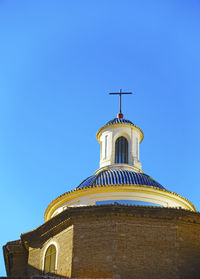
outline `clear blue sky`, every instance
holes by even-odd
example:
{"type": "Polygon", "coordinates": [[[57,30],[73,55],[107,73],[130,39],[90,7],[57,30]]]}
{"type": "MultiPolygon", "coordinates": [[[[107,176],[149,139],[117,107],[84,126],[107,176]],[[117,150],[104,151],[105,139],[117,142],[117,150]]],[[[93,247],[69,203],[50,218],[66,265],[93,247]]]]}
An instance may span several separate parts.
{"type": "MultiPolygon", "coordinates": [[[[72,1],[60,0],[10,1],[0,0],[0,187],[1,191],[0,200],[1,227],[0,234],[0,246],[9,241],[19,239],[20,234],[36,228],[43,222],[43,214],[48,204],[57,196],[76,187],[80,182],[99,168],[99,146],[95,137],[97,130],[118,113],[118,99],[107,94],[111,91],[125,90],[133,91],[134,95],[125,97],[123,101],[123,115],[144,130],[145,137],[141,147],[141,160],[144,171],[168,189],[186,197],[200,210],[199,202],[200,196],[199,164],[200,152],[200,113],[200,4],[198,0],[139,1],[131,0],[72,1]]],[[[0,275],[5,275],[2,252],[0,258],[0,275]]]]}

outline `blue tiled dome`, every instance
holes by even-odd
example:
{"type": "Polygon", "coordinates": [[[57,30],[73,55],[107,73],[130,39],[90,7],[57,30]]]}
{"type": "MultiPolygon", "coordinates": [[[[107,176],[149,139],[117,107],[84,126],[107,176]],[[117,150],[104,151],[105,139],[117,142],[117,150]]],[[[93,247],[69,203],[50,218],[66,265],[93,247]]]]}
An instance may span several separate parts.
{"type": "Polygon", "coordinates": [[[135,126],[131,121],[123,118],[114,118],[114,119],[109,121],[109,122],[106,123],[106,125],[114,124],[118,124],[119,123],[120,124],[121,123],[134,125],[135,126]]]}
{"type": "Polygon", "coordinates": [[[155,187],[161,189],[165,189],[163,186],[154,180],[149,176],[145,174],[141,173],[135,173],[137,172],[121,169],[115,168],[117,169],[112,169],[104,170],[97,174],[91,176],[84,180],[77,188],[77,189],[89,187],[94,186],[118,185],[133,185],[131,184],[149,186],[155,187]]]}

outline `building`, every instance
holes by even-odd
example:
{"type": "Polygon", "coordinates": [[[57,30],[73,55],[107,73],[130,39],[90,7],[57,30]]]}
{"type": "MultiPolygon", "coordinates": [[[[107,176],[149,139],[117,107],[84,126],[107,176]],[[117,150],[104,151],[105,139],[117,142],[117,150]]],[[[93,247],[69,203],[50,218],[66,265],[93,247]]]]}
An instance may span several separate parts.
{"type": "Polygon", "coordinates": [[[143,172],[140,160],[140,144],[144,138],[142,130],[124,117],[120,110],[118,116],[104,125],[97,133],[96,137],[100,145],[100,168],[93,174],[80,183],[77,188],[58,197],[50,203],[45,212],[45,222],[39,227],[32,231],[22,234],[19,240],[9,242],[3,247],[6,269],[8,277],[55,276],[74,278],[96,278],[173,279],[178,279],[200,278],[200,215],[192,204],[185,198],[166,189],[152,178],[143,172]]]}

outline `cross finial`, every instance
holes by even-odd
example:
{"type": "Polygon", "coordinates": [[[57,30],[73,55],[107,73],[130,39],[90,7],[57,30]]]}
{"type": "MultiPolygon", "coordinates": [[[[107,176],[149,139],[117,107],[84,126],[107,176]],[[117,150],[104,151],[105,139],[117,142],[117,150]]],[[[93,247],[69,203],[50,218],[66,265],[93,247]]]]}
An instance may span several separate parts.
{"type": "Polygon", "coordinates": [[[121,111],[121,95],[133,94],[131,93],[133,92],[122,92],[122,90],[121,88],[119,93],[108,93],[111,95],[119,95],[120,96],[119,111],[119,115],[118,113],[117,118],[123,118],[123,115],[121,111]]]}

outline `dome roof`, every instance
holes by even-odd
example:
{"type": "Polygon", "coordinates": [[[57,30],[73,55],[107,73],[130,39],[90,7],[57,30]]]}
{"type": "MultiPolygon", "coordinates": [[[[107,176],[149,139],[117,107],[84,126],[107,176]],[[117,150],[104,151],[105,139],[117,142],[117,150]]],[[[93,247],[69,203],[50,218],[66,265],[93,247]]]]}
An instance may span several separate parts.
{"type": "Polygon", "coordinates": [[[108,121],[105,125],[115,124],[119,124],[123,123],[126,124],[130,124],[134,126],[135,126],[131,121],[123,118],[115,118],[112,120],[108,121]]]}
{"type": "Polygon", "coordinates": [[[165,189],[163,186],[154,180],[149,176],[143,173],[138,173],[133,171],[115,168],[116,169],[110,169],[104,170],[97,174],[95,174],[89,177],[82,182],[77,188],[77,189],[95,186],[117,185],[132,185],[130,184],[149,186],[155,187],[161,189],[165,189]]]}

